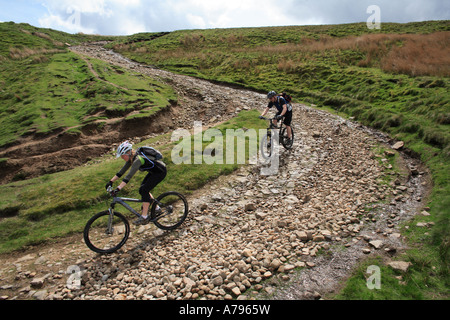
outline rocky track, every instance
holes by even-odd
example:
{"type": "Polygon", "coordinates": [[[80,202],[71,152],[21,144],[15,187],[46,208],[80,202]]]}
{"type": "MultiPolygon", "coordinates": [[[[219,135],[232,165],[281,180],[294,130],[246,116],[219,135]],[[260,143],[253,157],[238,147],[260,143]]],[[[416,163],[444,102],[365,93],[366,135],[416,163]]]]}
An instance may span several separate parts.
{"type": "MultiPolygon", "coordinates": [[[[0,272],[0,295],[5,299],[73,299],[80,300],[103,299],[119,300],[132,299],[247,299],[258,298],[281,299],[319,299],[336,290],[358,261],[371,254],[382,254],[387,259],[404,248],[398,225],[420,212],[429,188],[428,175],[419,162],[401,150],[392,150],[394,142],[384,135],[325,112],[295,104],[293,125],[297,135],[293,150],[281,152],[281,168],[276,176],[264,176],[260,174],[262,164],[244,167],[228,177],[221,177],[189,198],[191,213],[185,224],[177,231],[163,232],[150,225],[134,229],[126,247],[116,254],[105,256],[96,255],[87,249],[80,235],[33,249],[21,255],[3,256],[0,272]],[[397,165],[399,170],[391,171],[388,159],[398,152],[400,156],[397,165]],[[82,281],[79,289],[72,287],[68,278],[82,281]],[[377,152],[380,146],[386,148],[387,152],[377,152]]],[[[74,52],[94,57],[159,78],[172,84],[180,96],[178,115],[172,118],[175,127],[187,127],[199,118],[210,124],[232,117],[242,109],[265,107],[265,95],[213,84],[208,82],[147,67],[128,60],[97,45],[72,48],[74,52]]]]}

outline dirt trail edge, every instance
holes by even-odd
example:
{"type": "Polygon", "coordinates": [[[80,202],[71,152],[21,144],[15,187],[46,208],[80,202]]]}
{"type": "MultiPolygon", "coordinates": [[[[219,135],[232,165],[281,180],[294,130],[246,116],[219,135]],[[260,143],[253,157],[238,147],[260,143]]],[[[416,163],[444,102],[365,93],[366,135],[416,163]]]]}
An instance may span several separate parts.
{"type": "MultiPolygon", "coordinates": [[[[244,167],[230,176],[221,177],[189,197],[191,212],[187,221],[180,229],[172,232],[163,232],[150,225],[134,229],[126,247],[114,255],[102,256],[89,252],[80,234],[18,254],[1,256],[0,279],[0,295],[2,299],[88,300],[99,299],[117,300],[188,299],[318,299],[336,291],[359,261],[371,254],[383,254],[388,259],[405,248],[398,226],[421,211],[431,186],[429,175],[418,160],[410,157],[406,151],[393,149],[394,143],[388,136],[334,115],[295,103],[293,120],[296,140],[292,151],[282,150],[278,176],[262,176],[260,170],[263,164],[244,167]],[[391,170],[390,159],[396,157],[395,170],[391,170]]],[[[265,95],[213,84],[193,78],[174,74],[136,63],[103,48],[100,43],[71,48],[74,52],[96,58],[159,78],[171,84],[179,94],[179,104],[172,117],[174,127],[193,125],[193,121],[201,120],[207,125],[234,117],[241,109],[264,108],[266,104],[265,95]]]]}

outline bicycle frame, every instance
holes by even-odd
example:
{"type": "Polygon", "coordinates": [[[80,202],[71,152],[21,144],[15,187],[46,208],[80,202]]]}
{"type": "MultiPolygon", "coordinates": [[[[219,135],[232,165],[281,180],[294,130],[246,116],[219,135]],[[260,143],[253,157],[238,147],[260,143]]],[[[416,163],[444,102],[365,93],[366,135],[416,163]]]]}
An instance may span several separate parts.
{"type": "Polygon", "coordinates": [[[143,203],[143,201],[141,200],[129,198],[114,197],[113,201],[110,205],[110,210],[114,210],[116,205],[119,204],[121,205],[129,211],[134,214],[138,217],[142,217],[142,215],[140,214],[129,205],[128,204],[127,202],[139,203],[143,203]]]}
{"type": "Polygon", "coordinates": [[[268,128],[267,129],[267,133],[270,138],[272,134],[272,130],[279,130],[279,134],[278,137],[281,137],[281,133],[284,125],[283,118],[279,120],[276,119],[276,117],[272,118],[267,118],[263,117],[264,120],[269,120],[270,122],[270,124],[268,128]],[[280,122],[279,126],[278,124],[276,125],[272,122],[275,120],[280,122]]]}
{"type": "MultiPolygon", "coordinates": [[[[116,205],[119,204],[121,205],[130,212],[137,216],[139,218],[143,218],[143,216],[131,207],[127,202],[139,203],[143,203],[143,201],[138,199],[128,198],[115,197],[114,196],[113,201],[110,205],[109,211],[111,216],[113,215],[115,208],[116,205]]],[[[150,220],[148,221],[150,222],[154,222],[162,218],[167,215],[167,213],[157,217],[156,219],[150,220]]],[[[155,199],[154,198],[154,203],[155,201],[158,205],[162,204],[155,199]]],[[[150,206],[149,211],[152,210],[150,206]]]]}

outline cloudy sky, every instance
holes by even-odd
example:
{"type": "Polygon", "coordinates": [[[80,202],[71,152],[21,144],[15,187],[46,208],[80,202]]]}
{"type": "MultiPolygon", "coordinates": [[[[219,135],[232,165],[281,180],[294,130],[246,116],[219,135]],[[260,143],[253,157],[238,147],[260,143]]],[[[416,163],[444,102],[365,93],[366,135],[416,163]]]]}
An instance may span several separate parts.
{"type": "Polygon", "coordinates": [[[450,0],[444,0],[169,0],[165,1],[153,0],[0,0],[0,22],[13,21],[19,23],[24,22],[35,26],[55,29],[72,33],[80,32],[107,35],[127,35],[142,32],[153,32],[189,29],[302,25],[335,24],[358,22],[366,22],[373,12],[366,12],[369,6],[378,5],[381,15],[381,22],[406,22],[432,20],[450,20],[450,0]]]}

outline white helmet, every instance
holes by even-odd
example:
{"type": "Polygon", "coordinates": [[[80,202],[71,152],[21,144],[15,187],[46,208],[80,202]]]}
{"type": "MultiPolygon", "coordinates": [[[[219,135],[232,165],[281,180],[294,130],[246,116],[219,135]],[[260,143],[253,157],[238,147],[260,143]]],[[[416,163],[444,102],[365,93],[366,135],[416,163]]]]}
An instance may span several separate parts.
{"type": "Polygon", "coordinates": [[[117,158],[122,157],[120,156],[125,155],[132,150],[133,146],[132,144],[127,141],[123,142],[118,148],[117,153],[117,158]]]}

